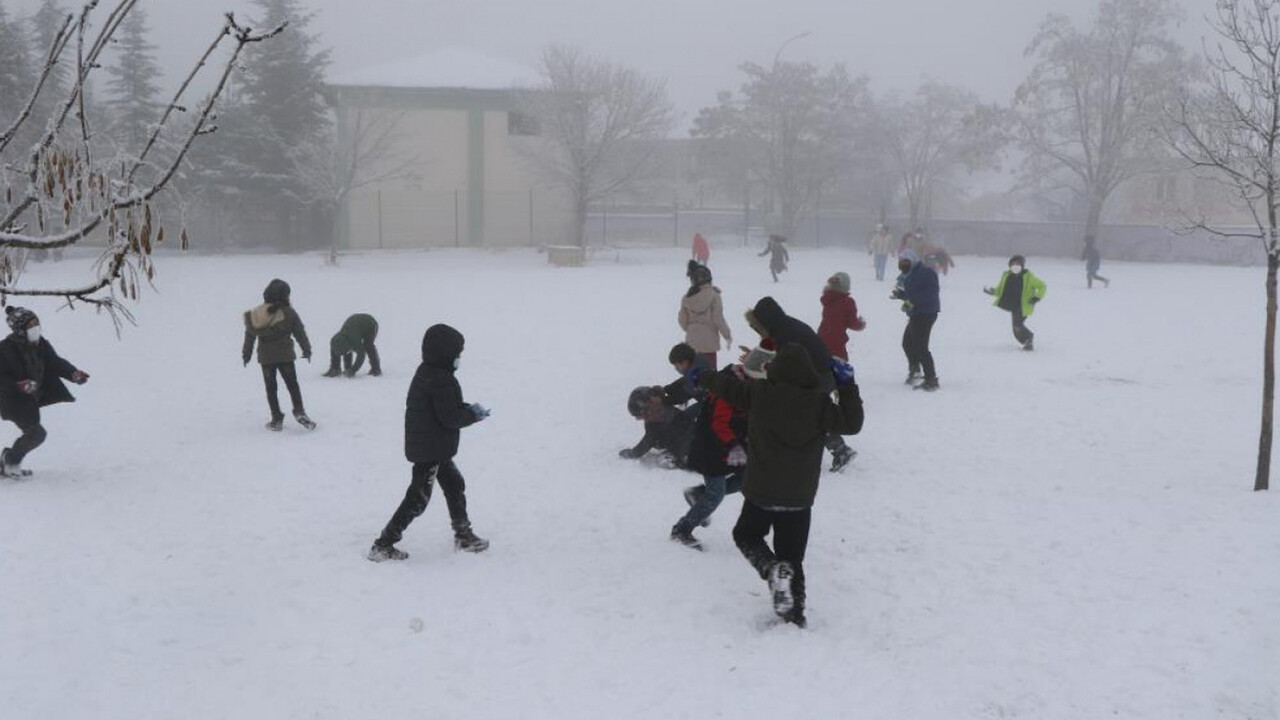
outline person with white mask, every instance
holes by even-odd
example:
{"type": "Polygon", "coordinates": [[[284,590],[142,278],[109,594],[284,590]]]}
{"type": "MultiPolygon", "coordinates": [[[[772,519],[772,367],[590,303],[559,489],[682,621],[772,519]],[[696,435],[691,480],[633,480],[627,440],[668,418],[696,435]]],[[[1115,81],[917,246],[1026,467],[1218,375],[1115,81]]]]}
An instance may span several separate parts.
{"type": "Polygon", "coordinates": [[[1013,335],[1025,351],[1033,351],[1034,333],[1025,325],[1025,320],[1033,313],[1036,306],[1043,298],[1047,289],[1046,283],[1026,268],[1026,258],[1021,255],[1013,255],[1008,262],[1008,269],[994,288],[984,288],[984,292],[994,297],[994,305],[1011,313],[1013,335]]]}
{"type": "Polygon", "coordinates": [[[59,356],[47,339],[43,338],[39,318],[29,309],[11,306],[5,308],[7,323],[11,330],[10,335],[0,341],[0,418],[14,423],[22,432],[21,436],[0,453],[0,476],[19,477],[30,475],[30,471],[23,468],[22,463],[26,456],[45,441],[47,433],[41,424],[41,408],[47,405],[75,400],[63,383],[63,378],[79,385],[87,382],[89,375],[59,356]]]}

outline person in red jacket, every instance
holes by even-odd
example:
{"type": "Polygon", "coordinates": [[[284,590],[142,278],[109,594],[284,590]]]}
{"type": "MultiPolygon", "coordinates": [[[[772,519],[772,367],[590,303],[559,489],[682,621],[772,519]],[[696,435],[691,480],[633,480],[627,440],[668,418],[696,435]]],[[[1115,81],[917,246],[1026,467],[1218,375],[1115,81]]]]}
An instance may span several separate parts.
{"type": "Polygon", "coordinates": [[[856,303],[850,294],[851,285],[849,275],[840,271],[829,278],[821,298],[823,308],[822,317],[817,333],[832,355],[848,362],[847,344],[848,340],[847,330],[862,331],[866,326],[865,320],[859,316],[856,303]]]}
{"type": "Polygon", "coordinates": [[[710,257],[710,250],[709,245],[705,238],[699,233],[695,233],[692,245],[692,258],[702,265],[707,265],[710,257]]]}

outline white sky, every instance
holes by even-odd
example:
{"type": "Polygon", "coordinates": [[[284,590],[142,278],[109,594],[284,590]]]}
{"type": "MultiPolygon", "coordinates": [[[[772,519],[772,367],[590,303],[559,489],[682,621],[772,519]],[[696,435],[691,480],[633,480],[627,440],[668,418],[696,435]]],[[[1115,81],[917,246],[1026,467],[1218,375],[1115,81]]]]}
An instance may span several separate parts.
{"type": "MultiPolygon", "coordinates": [[[[870,74],[877,92],[893,89],[909,90],[924,76],[970,87],[988,100],[1007,101],[1028,67],[1021,53],[1046,13],[1058,12],[1086,22],[1096,6],[1096,0],[522,0],[305,0],[304,5],[319,13],[312,27],[333,50],[333,72],[349,72],[452,45],[531,65],[542,46],[552,42],[568,42],[667,79],[670,95],[687,121],[702,107],[714,103],[716,91],[736,88],[741,79],[735,67],[745,60],[768,63],[783,42],[800,33],[812,33],[789,44],[782,57],[825,65],[844,61],[852,72],[870,74]]],[[[243,20],[252,14],[248,0],[145,0],[162,60],[175,74],[202,50],[216,32],[225,11],[235,11],[243,20]]],[[[1181,0],[1188,16],[1179,32],[1184,43],[1197,49],[1207,30],[1202,17],[1213,10],[1214,0],[1181,0]]],[[[30,13],[38,0],[1,0],[12,13],[30,13]]],[[[68,9],[80,2],[63,0],[68,9]]]]}

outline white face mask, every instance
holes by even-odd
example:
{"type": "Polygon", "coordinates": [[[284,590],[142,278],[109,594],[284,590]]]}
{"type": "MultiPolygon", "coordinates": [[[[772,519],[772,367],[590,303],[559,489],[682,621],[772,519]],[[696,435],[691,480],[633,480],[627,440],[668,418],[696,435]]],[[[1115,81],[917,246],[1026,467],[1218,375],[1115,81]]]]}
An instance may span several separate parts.
{"type": "Polygon", "coordinates": [[[39,325],[31,326],[26,330],[26,334],[28,342],[33,344],[38,343],[41,337],[41,329],[39,325]]]}
{"type": "Polygon", "coordinates": [[[455,371],[459,369],[460,363],[460,357],[455,357],[451,362],[452,367],[455,371]]]}
{"type": "Polygon", "coordinates": [[[1023,270],[1023,266],[1019,265],[1010,266],[1010,272],[1016,275],[1021,273],[1023,270]]]}

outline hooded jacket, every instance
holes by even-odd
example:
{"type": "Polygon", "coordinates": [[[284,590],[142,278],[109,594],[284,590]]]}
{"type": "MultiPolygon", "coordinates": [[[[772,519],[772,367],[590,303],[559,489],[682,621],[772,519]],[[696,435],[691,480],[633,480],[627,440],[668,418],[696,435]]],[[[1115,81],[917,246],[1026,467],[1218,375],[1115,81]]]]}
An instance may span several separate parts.
{"type": "Polygon", "coordinates": [[[378,323],[371,315],[360,313],[349,316],[337,333],[330,339],[330,355],[339,356],[349,353],[355,353],[356,357],[352,369],[359,369],[365,360],[366,347],[373,344],[376,339],[378,331],[378,323]]]}
{"type": "Polygon", "coordinates": [[[310,358],[312,350],[304,325],[299,316],[289,303],[290,288],[284,280],[274,279],[263,292],[264,303],[244,313],[245,333],[241,358],[247,363],[252,356],[255,340],[258,346],[258,362],[263,365],[290,363],[296,360],[293,338],[301,345],[303,359],[310,358]]]}
{"type": "Polygon", "coordinates": [[[826,289],[820,299],[823,308],[821,321],[817,331],[818,335],[833,356],[848,360],[847,347],[848,337],[847,330],[862,331],[866,324],[858,314],[856,303],[849,294],[832,289],[826,289]]]}
{"type": "Polygon", "coordinates": [[[28,343],[26,337],[14,333],[0,341],[0,418],[22,424],[40,422],[39,409],[47,405],[75,400],[61,379],[70,379],[77,369],[74,365],[59,356],[47,339],[41,338],[37,344],[28,343]],[[37,380],[37,390],[35,394],[23,394],[16,385],[23,380],[37,380]]]}
{"type": "MultiPolygon", "coordinates": [[[[747,414],[720,397],[710,393],[701,405],[688,455],[688,468],[705,476],[716,477],[732,474],[740,469],[727,465],[727,457],[732,448],[738,445],[747,446],[748,424],[747,414]]],[[[731,366],[718,372],[726,375],[735,376],[731,366]]]]}
{"type": "Polygon", "coordinates": [[[411,382],[406,399],[405,428],[405,456],[411,462],[437,463],[451,460],[457,453],[461,429],[475,423],[477,419],[463,399],[460,386],[455,377],[454,362],[460,355],[464,346],[464,336],[448,325],[436,324],[427,329],[422,340],[422,360],[411,382]]]}
{"type": "Polygon", "coordinates": [[[909,258],[912,263],[911,268],[901,276],[901,283],[903,298],[910,305],[907,311],[908,316],[935,314],[940,313],[940,290],[937,272],[923,264],[914,253],[909,258]]]}
{"type": "Polygon", "coordinates": [[[730,374],[720,373],[704,375],[699,381],[710,392],[748,413],[748,467],[742,491],[747,499],[760,506],[802,509],[811,507],[815,499],[821,473],[825,436],[830,433],[855,434],[861,430],[864,416],[862,403],[857,385],[839,386],[837,406],[820,387],[819,377],[803,348],[792,344],[783,347],[769,366],[767,379],[763,381],[742,381],[730,374]]]}
{"type": "Polygon", "coordinates": [[[747,313],[747,322],[772,341],[778,349],[793,343],[801,346],[809,355],[812,367],[821,369],[819,384],[824,391],[829,392],[834,388],[834,379],[827,371],[832,353],[820,337],[805,323],[787,315],[773,298],[766,296],[758,301],[753,309],[747,313]]]}
{"type": "Polygon", "coordinates": [[[1030,317],[1034,311],[1037,302],[1045,296],[1047,289],[1046,283],[1025,267],[1018,277],[1006,270],[1002,275],[1000,280],[992,292],[994,297],[993,304],[1010,312],[1015,308],[1020,308],[1024,317],[1030,317]],[[1016,281],[1020,281],[1021,286],[1018,290],[1018,297],[1011,301],[1003,297],[1007,286],[1016,281]],[[1032,298],[1036,298],[1036,303],[1032,303],[1032,298]]]}
{"type": "Polygon", "coordinates": [[[678,316],[679,325],[686,334],[686,342],[699,353],[715,353],[719,350],[721,336],[727,342],[731,341],[731,332],[724,318],[721,291],[711,284],[702,284],[696,293],[683,296],[678,316]]]}

